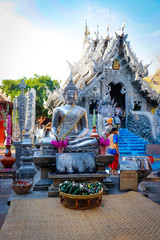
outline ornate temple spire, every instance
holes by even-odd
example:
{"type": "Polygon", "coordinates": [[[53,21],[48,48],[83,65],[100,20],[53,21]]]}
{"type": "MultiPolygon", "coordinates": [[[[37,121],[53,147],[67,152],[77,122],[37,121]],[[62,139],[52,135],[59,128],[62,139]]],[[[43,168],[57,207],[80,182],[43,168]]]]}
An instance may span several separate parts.
{"type": "Polygon", "coordinates": [[[88,29],[87,23],[87,19],[86,22],[86,23],[84,37],[84,44],[88,42],[90,39],[89,37],[90,33],[88,29]]]}
{"type": "Polygon", "coordinates": [[[124,36],[124,30],[126,23],[126,19],[125,19],[122,26],[121,30],[122,30],[124,36]]]}
{"type": "Polygon", "coordinates": [[[99,39],[99,30],[98,32],[99,25],[97,25],[97,31],[95,33],[96,37],[95,41],[98,41],[99,39]]]}
{"type": "Polygon", "coordinates": [[[118,31],[115,32],[118,36],[123,37],[124,37],[124,30],[126,23],[126,19],[123,23],[122,27],[116,30],[118,31]]]}
{"type": "Polygon", "coordinates": [[[109,40],[109,32],[110,24],[108,24],[107,29],[106,40],[109,40]]]}
{"type": "Polygon", "coordinates": [[[64,89],[64,95],[65,93],[65,92],[69,90],[73,90],[78,92],[78,90],[76,86],[74,85],[73,80],[72,69],[71,69],[69,82],[68,83],[64,89]]]}

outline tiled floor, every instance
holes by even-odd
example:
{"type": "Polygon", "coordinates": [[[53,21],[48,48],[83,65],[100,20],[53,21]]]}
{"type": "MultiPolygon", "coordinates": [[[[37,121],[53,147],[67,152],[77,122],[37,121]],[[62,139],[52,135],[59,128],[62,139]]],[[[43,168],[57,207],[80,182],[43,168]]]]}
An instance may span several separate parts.
{"type": "MultiPolygon", "coordinates": [[[[2,226],[6,216],[8,212],[9,206],[7,204],[8,199],[12,190],[11,187],[11,185],[13,181],[12,179],[1,179],[0,177],[0,230],[2,226]]],[[[0,159],[2,158],[5,153],[5,150],[4,149],[0,149],[0,159]]],[[[0,167],[2,167],[1,162],[0,163],[0,167]]]]}

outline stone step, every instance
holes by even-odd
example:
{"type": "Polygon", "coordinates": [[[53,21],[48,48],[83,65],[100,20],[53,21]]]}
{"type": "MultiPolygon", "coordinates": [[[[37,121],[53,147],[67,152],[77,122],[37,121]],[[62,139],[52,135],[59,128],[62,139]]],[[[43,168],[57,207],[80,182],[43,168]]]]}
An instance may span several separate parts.
{"type": "Polygon", "coordinates": [[[130,141],[124,140],[126,141],[119,141],[119,143],[120,143],[124,144],[123,143],[128,144],[141,145],[145,145],[143,144],[147,145],[146,144],[140,141],[135,141],[137,140],[133,141],[135,140],[128,140],[130,141]]]}
{"type": "Polygon", "coordinates": [[[120,129],[119,132],[119,146],[120,156],[135,155],[145,155],[145,149],[146,149],[145,145],[149,143],[145,140],[146,139],[141,138],[133,133],[132,133],[127,129],[120,129]]]}
{"type": "Polygon", "coordinates": [[[135,150],[133,149],[143,149],[143,150],[147,148],[144,146],[138,145],[136,146],[128,145],[128,148],[135,150]]]}
{"type": "Polygon", "coordinates": [[[131,144],[140,145],[142,144],[145,145],[143,144],[147,145],[145,143],[138,141],[129,141],[123,142],[119,141],[119,143],[124,143],[131,144]]]}

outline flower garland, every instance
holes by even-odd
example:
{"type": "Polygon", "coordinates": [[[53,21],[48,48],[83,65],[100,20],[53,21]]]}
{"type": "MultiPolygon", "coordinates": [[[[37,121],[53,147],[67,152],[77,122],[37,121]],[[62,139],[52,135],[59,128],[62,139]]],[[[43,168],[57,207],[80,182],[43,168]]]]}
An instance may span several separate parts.
{"type": "Polygon", "coordinates": [[[11,115],[7,114],[9,113],[9,105],[7,105],[7,107],[6,111],[4,110],[1,111],[1,112],[3,116],[4,122],[3,124],[6,129],[5,132],[6,137],[5,141],[5,145],[9,145],[13,144],[11,142],[11,133],[12,119],[11,115]]]}
{"type": "Polygon", "coordinates": [[[73,181],[74,182],[66,181],[64,182],[59,185],[59,189],[60,191],[68,194],[79,195],[87,195],[99,193],[102,188],[102,184],[101,183],[97,181],[94,183],[76,183],[73,181]]]}
{"type": "Polygon", "coordinates": [[[11,127],[12,123],[11,119],[11,115],[8,115],[7,118],[7,122],[6,131],[7,135],[6,136],[6,145],[11,145],[11,127]]]}

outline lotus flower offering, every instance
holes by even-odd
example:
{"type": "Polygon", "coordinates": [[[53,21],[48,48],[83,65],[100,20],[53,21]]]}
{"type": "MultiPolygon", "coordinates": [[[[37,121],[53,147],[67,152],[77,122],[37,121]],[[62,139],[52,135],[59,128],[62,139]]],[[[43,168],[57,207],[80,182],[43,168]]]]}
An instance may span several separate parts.
{"type": "Polygon", "coordinates": [[[75,195],[87,195],[99,193],[100,189],[101,191],[102,185],[101,183],[97,181],[94,183],[78,183],[66,181],[62,183],[59,186],[59,190],[62,192],[75,195]]]}

